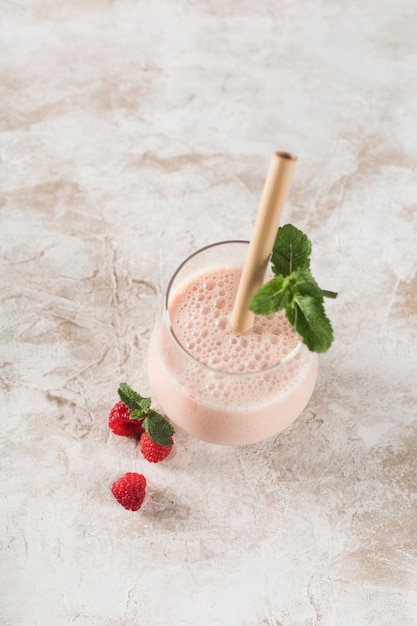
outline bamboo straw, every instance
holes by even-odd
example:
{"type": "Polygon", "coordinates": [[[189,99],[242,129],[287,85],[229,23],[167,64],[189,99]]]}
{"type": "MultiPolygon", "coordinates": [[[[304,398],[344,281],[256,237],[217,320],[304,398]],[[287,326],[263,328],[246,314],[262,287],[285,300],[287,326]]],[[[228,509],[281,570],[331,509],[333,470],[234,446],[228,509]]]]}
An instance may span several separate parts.
{"type": "Polygon", "coordinates": [[[239,285],[230,322],[233,331],[242,334],[248,331],[253,323],[254,315],[248,308],[253,293],[262,285],[267,268],[270,255],[272,251],[282,212],[290,185],[297,157],[285,152],[276,152],[272,157],[255,223],[239,285]]]}

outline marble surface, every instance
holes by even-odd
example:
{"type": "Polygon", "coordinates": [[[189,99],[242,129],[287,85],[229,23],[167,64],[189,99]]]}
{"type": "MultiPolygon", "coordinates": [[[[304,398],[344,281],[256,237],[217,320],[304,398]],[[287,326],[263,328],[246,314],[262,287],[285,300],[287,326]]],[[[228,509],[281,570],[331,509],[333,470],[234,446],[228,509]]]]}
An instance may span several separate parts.
{"type": "Polygon", "coordinates": [[[416,245],[417,223],[417,6],[414,0],[317,0],[233,0],[0,0],[1,352],[1,626],[351,626],[404,626],[417,624],[417,260],[416,245]],[[121,380],[147,394],[146,355],[149,335],[166,283],[179,261],[202,245],[229,238],[249,238],[271,154],[276,150],[293,151],[299,158],[283,220],[306,230],[314,242],[313,266],[320,282],[341,295],[327,306],[337,337],[331,350],[320,358],[319,384],[307,409],[287,431],[269,441],[243,448],[212,446],[179,433],[174,453],[163,463],[154,466],[142,459],[134,442],[108,433],[107,418],[121,380]],[[129,470],[146,474],[149,492],[141,510],[132,514],[118,505],[110,493],[111,482],[129,470]]]}

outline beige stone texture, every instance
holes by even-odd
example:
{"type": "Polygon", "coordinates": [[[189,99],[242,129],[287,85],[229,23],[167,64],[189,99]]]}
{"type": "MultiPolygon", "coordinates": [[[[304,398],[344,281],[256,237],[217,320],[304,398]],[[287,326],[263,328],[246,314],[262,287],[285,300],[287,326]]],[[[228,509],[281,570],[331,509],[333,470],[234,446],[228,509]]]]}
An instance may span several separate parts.
{"type": "Polygon", "coordinates": [[[417,10],[416,0],[153,0],[0,0],[0,237],[1,279],[0,358],[1,417],[0,624],[6,626],[409,626],[417,624],[417,10]],[[275,149],[296,153],[298,161],[283,219],[308,232],[313,242],[313,269],[322,287],[340,292],[326,307],[335,329],[335,345],[320,358],[319,381],[309,406],[290,428],[266,442],[242,448],[214,446],[178,432],[174,452],[165,462],[152,466],[142,458],[135,441],[110,434],[106,419],[123,379],[147,395],[146,353],[150,334],[169,277],[183,257],[213,241],[250,236],[270,158],[275,149]],[[148,478],[148,494],[140,511],[132,514],[118,505],[110,492],[111,483],[127,471],[143,472],[148,478]]]}

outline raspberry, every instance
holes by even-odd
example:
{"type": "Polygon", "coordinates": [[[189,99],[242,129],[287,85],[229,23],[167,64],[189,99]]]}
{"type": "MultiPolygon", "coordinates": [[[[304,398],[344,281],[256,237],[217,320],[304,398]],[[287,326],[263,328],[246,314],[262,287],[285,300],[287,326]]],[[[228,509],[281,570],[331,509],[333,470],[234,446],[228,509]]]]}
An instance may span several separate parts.
{"type": "Polygon", "coordinates": [[[113,433],[117,435],[134,437],[135,436],[141,436],[144,431],[142,426],[142,422],[138,420],[134,420],[130,419],[131,410],[120,400],[111,410],[108,419],[108,424],[113,433]]]}
{"type": "Polygon", "coordinates": [[[161,461],[165,459],[170,453],[172,449],[173,445],[173,438],[169,437],[172,442],[170,445],[162,445],[158,444],[150,438],[146,432],[144,432],[140,440],[140,445],[141,451],[143,455],[149,462],[156,463],[161,461]]]}
{"type": "Polygon", "coordinates": [[[141,474],[129,472],[113,483],[112,488],[112,492],[117,501],[126,509],[134,511],[138,510],[141,506],[145,497],[146,489],[146,478],[141,474]]]}

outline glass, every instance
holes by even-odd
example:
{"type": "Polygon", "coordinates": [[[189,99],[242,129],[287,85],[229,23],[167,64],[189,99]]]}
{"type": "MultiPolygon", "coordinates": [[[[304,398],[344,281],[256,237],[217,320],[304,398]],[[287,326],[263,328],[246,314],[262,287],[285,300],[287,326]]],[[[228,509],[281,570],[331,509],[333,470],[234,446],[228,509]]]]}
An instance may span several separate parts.
{"type": "Polygon", "coordinates": [[[248,241],[225,241],[208,246],[194,253],[179,266],[169,283],[162,311],[157,320],[151,336],[148,354],[148,375],[152,397],[174,426],[200,439],[217,444],[234,445],[245,445],[263,440],[279,433],[296,419],[306,406],[313,392],[317,377],[318,355],[310,352],[290,328],[282,311],[267,317],[255,317],[253,328],[244,335],[237,335],[227,327],[233,301],[233,293],[246,256],[248,241]]]}

